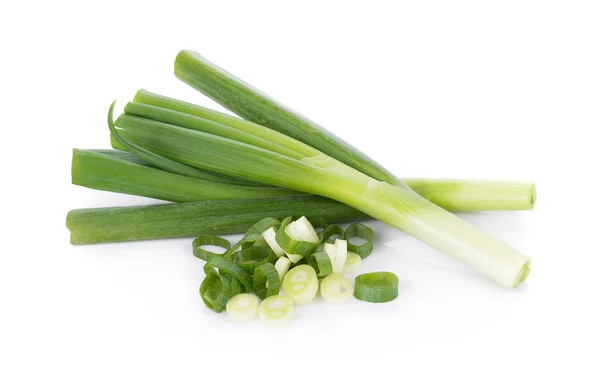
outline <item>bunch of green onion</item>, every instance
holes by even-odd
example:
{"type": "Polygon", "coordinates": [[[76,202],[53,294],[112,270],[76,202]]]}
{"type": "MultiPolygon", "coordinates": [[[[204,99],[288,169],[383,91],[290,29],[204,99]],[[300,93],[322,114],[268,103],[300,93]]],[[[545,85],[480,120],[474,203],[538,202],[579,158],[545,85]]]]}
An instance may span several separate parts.
{"type": "MultiPolygon", "coordinates": [[[[72,183],[91,188],[148,197],[175,202],[162,205],[71,210],[67,217],[67,225],[71,232],[71,244],[83,244],[238,233],[243,233],[266,217],[282,223],[304,217],[332,224],[376,218],[413,236],[440,251],[468,265],[507,288],[517,287],[528,276],[530,258],[449,212],[484,210],[530,210],[536,202],[535,186],[532,182],[426,179],[399,179],[370,158],[323,128],[281,104],[193,52],[181,51],[174,62],[176,76],[241,117],[235,117],[199,106],[142,90],[126,106],[123,113],[113,122],[113,105],[109,111],[112,150],[73,150],[72,183]]],[[[207,279],[215,281],[215,268],[222,269],[216,260],[207,270],[207,279]]],[[[319,261],[304,251],[297,259],[319,261]]],[[[268,271],[259,274],[268,277],[268,271]]]]}

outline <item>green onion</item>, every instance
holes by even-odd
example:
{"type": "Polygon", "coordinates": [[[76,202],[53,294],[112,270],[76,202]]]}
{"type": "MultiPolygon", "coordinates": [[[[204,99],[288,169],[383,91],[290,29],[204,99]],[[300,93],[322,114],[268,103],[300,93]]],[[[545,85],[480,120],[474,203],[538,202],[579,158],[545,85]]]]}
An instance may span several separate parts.
{"type": "Polygon", "coordinates": [[[352,252],[357,254],[363,259],[370,255],[373,249],[373,245],[372,241],[374,236],[373,232],[370,228],[365,225],[361,223],[354,223],[349,226],[344,233],[343,238],[347,241],[348,247],[348,251],[352,252]],[[359,238],[364,240],[365,242],[359,245],[355,245],[352,241],[353,238],[359,238]]]}
{"type": "Polygon", "coordinates": [[[280,326],[289,322],[293,314],[293,301],[288,297],[280,295],[274,295],[267,298],[260,303],[258,310],[259,319],[266,325],[271,326],[280,326]]]}
{"type": "Polygon", "coordinates": [[[347,244],[345,240],[336,239],[334,244],[324,243],[324,252],[327,253],[331,261],[333,273],[343,273],[345,263],[347,255],[347,244]]]}
{"type": "Polygon", "coordinates": [[[74,149],[72,161],[72,183],[90,188],[141,196],[177,202],[228,199],[237,199],[275,197],[299,193],[283,188],[242,186],[188,177],[164,171],[154,167],[140,158],[127,152],[112,150],[86,150],[74,149]]]}
{"type": "Polygon", "coordinates": [[[311,266],[316,271],[318,278],[324,277],[332,273],[333,271],[332,263],[330,257],[328,253],[323,251],[319,251],[321,252],[316,252],[310,256],[309,261],[308,261],[311,266]]]}
{"type": "Polygon", "coordinates": [[[398,278],[395,274],[388,272],[374,272],[370,273],[362,274],[356,277],[354,289],[354,296],[360,300],[375,303],[379,303],[388,302],[395,299],[398,295],[398,278]]]}
{"type": "Polygon", "coordinates": [[[280,281],[279,274],[277,270],[273,264],[269,263],[265,263],[256,268],[254,272],[253,283],[253,289],[255,293],[259,298],[264,299],[271,296],[279,294],[280,286],[280,281]]]}
{"type": "Polygon", "coordinates": [[[275,269],[277,270],[280,280],[282,282],[285,275],[289,270],[291,265],[291,261],[286,257],[282,256],[276,261],[275,265],[275,269]]]}
{"type": "Polygon", "coordinates": [[[333,273],[325,277],[322,281],[320,285],[320,293],[324,300],[333,303],[340,303],[348,301],[352,297],[353,293],[353,289],[351,281],[342,274],[337,273],[333,273]]]}
{"type": "MultiPolygon", "coordinates": [[[[446,210],[459,211],[495,210],[531,210],[536,202],[536,190],[534,182],[502,181],[434,179],[404,179],[404,183],[420,195],[446,210]]],[[[139,90],[133,101],[145,104],[177,111],[202,118],[218,122],[236,129],[242,130],[268,140],[273,135],[271,130],[262,128],[251,122],[189,103],[160,95],[144,90],[139,90]]],[[[314,149],[292,138],[285,137],[277,139],[279,144],[307,156],[313,156],[317,154],[314,149]]],[[[178,120],[165,121],[174,125],[203,130],[197,126],[193,126],[193,120],[185,123],[178,120]]],[[[317,135],[312,129],[305,133],[310,136],[317,135]]],[[[169,119],[169,116],[160,116],[164,119],[169,119]]],[[[326,150],[321,150],[327,154],[331,154],[326,150]]],[[[386,180],[383,176],[380,180],[386,180]]]]}
{"type": "MultiPolygon", "coordinates": [[[[242,186],[187,177],[165,171],[155,167],[134,154],[118,150],[92,150],[74,149],[72,160],[72,183],[89,188],[141,196],[176,202],[181,202],[222,199],[233,199],[275,197],[299,193],[288,189],[272,187],[242,186]]],[[[530,209],[534,204],[526,204],[520,200],[535,198],[535,189],[533,183],[493,181],[408,179],[404,181],[418,193],[424,197],[448,210],[465,211],[482,210],[486,207],[491,210],[510,209],[530,209]]],[[[331,203],[338,203],[329,199],[331,203]]]]}
{"type": "Polygon", "coordinates": [[[227,250],[231,247],[229,241],[223,238],[216,236],[203,235],[198,237],[192,241],[193,255],[202,260],[209,261],[212,257],[217,256],[221,256],[224,254],[217,254],[207,250],[203,247],[208,246],[218,246],[227,250]]]}
{"type": "Polygon", "coordinates": [[[319,288],[319,284],[316,272],[310,265],[298,265],[290,270],[285,276],[282,285],[282,287],[288,297],[290,297],[295,303],[300,304],[308,303],[313,299],[319,288]]]}
{"type": "Polygon", "coordinates": [[[354,252],[348,251],[346,259],[343,270],[343,273],[355,273],[360,267],[362,260],[360,256],[354,252]]]}
{"type": "MultiPolygon", "coordinates": [[[[117,124],[121,133],[117,132],[109,119],[109,126],[114,136],[124,135],[123,142],[132,141],[149,152],[190,166],[224,175],[316,194],[343,202],[404,231],[454,258],[466,263],[507,288],[513,288],[519,285],[526,276],[524,272],[528,269],[529,258],[504,243],[422,198],[402,183],[395,186],[371,178],[324,154],[304,158],[299,160],[230,138],[171,125],[125,114],[119,117],[117,124]]],[[[279,133],[268,133],[273,142],[280,143],[283,135],[279,133]]],[[[286,252],[297,255],[299,251],[287,251],[277,237],[278,242],[286,252]]],[[[302,250],[301,255],[307,255],[308,251],[302,250]]]]}
{"type": "MultiPolygon", "coordinates": [[[[230,255],[231,256],[231,260],[251,275],[258,268],[264,264],[269,263],[275,263],[276,257],[269,247],[259,246],[250,246],[230,255]]],[[[227,257],[226,253],[223,257],[227,257]]]]}
{"type": "Polygon", "coordinates": [[[193,237],[207,234],[220,235],[244,233],[258,221],[270,217],[282,219],[289,215],[297,217],[304,215],[308,217],[321,217],[332,223],[338,223],[368,219],[367,215],[340,203],[331,201],[322,197],[306,195],[273,198],[226,200],[212,200],[172,204],[141,206],[95,208],[71,210],[67,216],[67,226],[71,233],[71,243],[75,245],[170,238],[193,237]]]}
{"type": "Polygon", "coordinates": [[[306,256],[308,256],[314,252],[318,245],[318,236],[316,240],[306,241],[301,232],[296,229],[296,224],[292,223],[292,218],[287,216],[281,223],[281,225],[277,232],[275,237],[278,246],[285,251],[292,263],[296,263],[306,256]]]}
{"type": "Polygon", "coordinates": [[[229,299],[226,305],[226,309],[229,316],[234,323],[240,324],[249,322],[258,316],[258,309],[259,303],[258,299],[254,294],[242,293],[244,294],[239,294],[229,299]]]}

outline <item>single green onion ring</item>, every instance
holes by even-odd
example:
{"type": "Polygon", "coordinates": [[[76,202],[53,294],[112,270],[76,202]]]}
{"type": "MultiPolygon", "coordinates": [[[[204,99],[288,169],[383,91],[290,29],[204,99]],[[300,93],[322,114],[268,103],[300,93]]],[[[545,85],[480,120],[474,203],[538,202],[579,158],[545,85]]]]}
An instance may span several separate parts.
{"type": "Polygon", "coordinates": [[[317,232],[318,235],[321,241],[323,240],[322,238],[323,232],[327,229],[328,225],[328,224],[325,219],[321,218],[314,218],[309,221],[309,222],[313,227],[315,230],[319,228],[323,229],[322,230],[321,232],[317,232]]]}
{"type": "Polygon", "coordinates": [[[215,271],[213,269],[211,273],[206,275],[200,286],[199,291],[201,297],[206,306],[210,309],[218,313],[222,312],[226,307],[228,300],[232,297],[242,292],[242,288],[238,280],[230,275],[220,275],[215,271]]]}
{"type": "Polygon", "coordinates": [[[375,303],[379,303],[388,302],[395,299],[398,295],[398,278],[395,274],[388,272],[373,272],[360,275],[356,277],[354,288],[354,296],[360,300],[375,303]]]}
{"type": "Polygon", "coordinates": [[[281,284],[278,272],[272,263],[266,263],[256,268],[254,272],[253,287],[254,292],[259,298],[264,299],[270,296],[277,295],[279,294],[281,284]]]}
{"type": "Polygon", "coordinates": [[[274,263],[276,259],[275,255],[270,248],[261,246],[251,246],[234,253],[231,257],[231,261],[233,262],[246,271],[250,275],[254,274],[256,268],[263,264],[268,263],[274,263]]]}
{"type": "Polygon", "coordinates": [[[277,231],[275,238],[278,245],[288,254],[301,255],[305,257],[313,253],[317,248],[318,244],[313,243],[305,241],[298,241],[293,239],[289,236],[285,230],[285,227],[292,222],[292,217],[286,217],[281,223],[280,227],[277,231]]]}
{"type": "Polygon", "coordinates": [[[331,260],[328,253],[321,251],[323,252],[317,252],[311,255],[308,260],[308,264],[314,268],[319,278],[325,277],[333,272],[331,260]]]}
{"type": "Polygon", "coordinates": [[[268,217],[263,219],[259,221],[249,228],[242,239],[232,247],[224,254],[224,258],[230,260],[234,254],[238,251],[239,248],[244,249],[248,248],[253,246],[256,241],[261,237],[263,232],[273,226],[278,226],[281,222],[277,219],[268,217]]]}
{"type": "Polygon", "coordinates": [[[213,256],[207,263],[204,267],[204,270],[207,275],[219,275],[223,276],[225,272],[241,282],[247,292],[252,291],[252,282],[251,275],[245,271],[242,267],[235,263],[227,260],[220,256],[213,256]],[[214,270],[218,268],[218,272],[214,270]]]}
{"type": "Polygon", "coordinates": [[[364,259],[370,255],[373,249],[373,244],[372,242],[374,234],[372,230],[364,224],[360,223],[354,223],[349,226],[344,233],[343,239],[347,241],[347,245],[348,251],[354,252],[359,255],[361,259],[364,259]],[[363,238],[366,242],[361,245],[354,245],[350,240],[354,237],[363,238]]]}
{"type": "Polygon", "coordinates": [[[223,256],[223,254],[219,254],[208,251],[203,247],[208,246],[218,246],[223,248],[226,250],[230,249],[230,245],[229,241],[223,238],[216,236],[204,235],[200,236],[193,240],[192,244],[193,250],[193,255],[202,260],[208,261],[215,256],[223,256]]]}
{"type": "Polygon", "coordinates": [[[344,239],[344,232],[343,228],[339,225],[335,224],[332,224],[327,227],[323,232],[321,236],[321,242],[323,243],[327,243],[330,238],[335,235],[339,235],[340,239],[344,239]]]}

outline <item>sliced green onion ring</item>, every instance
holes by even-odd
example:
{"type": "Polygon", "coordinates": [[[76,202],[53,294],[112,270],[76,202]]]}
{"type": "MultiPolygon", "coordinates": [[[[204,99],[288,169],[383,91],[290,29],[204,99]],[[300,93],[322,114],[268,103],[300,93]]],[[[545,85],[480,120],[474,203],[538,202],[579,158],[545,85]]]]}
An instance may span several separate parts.
{"type": "Polygon", "coordinates": [[[286,254],[285,250],[282,249],[279,245],[276,240],[276,232],[275,227],[272,226],[266,230],[262,233],[262,236],[270,248],[272,249],[276,256],[280,257],[286,254]]]}
{"type": "Polygon", "coordinates": [[[320,288],[320,292],[323,299],[329,302],[334,303],[340,303],[344,302],[348,300],[352,297],[353,293],[353,289],[351,281],[342,274],[337,273],[333,273],[324,278],[321,283],[320,288]]]}
{"type": "Polygon", "coordinates": [[[230,242],[223,238],[216,236],[204,235],[200,236],[193,240],[192,244],[193,250],[193,255],[200,259],[207,261],[211,259],[214,256],[222,256],[223,254],[214,253],[205,249],[205,246],[218,246],[223,248],[226,250],[230,249],[230,242]]]}
{"type": "MultiPolygon", "coordinates": [[[[287,217],[282,221],[279,229],[276,234],[276,240],[278,245],[289,255],[296,255],[307,256],[313,253],[316,249],[318,245],[318,242],[310,242],[302,240],[302,238],[293,226],[288,231],[286,227],[291,224],[291,217],[287,217]]],[[[294,261],[290,256],[290,260],[294,261]]],[[[296,262],[300,260],[299,258],[296,262]]]]}
{"type": "Polygon", "coordinates": [[[224,254],[224,258],[231,259],[233,255],[237,252],[239,248],[243,248],[242,249],[253,246],[256,241],[261,237],[263,232],[273,226],[279,225],[280,223],[277,219],[268,217],[261,220],[256,223],[249,228],[242,239],[231,248],[224,254]]]}
{"type": "Polygon", "coordinates": [[[339,236],[340,240],[344,238],[344,231],[343,229],[340,225],[334,224],[333,225],[329,225],[324,231],[321,236],[321,242],[326,243],[329,241],[332,236],[339,236]]]}
{"type": "Polygon", "coordinates": [[[259,319],[265,324],[271,326],[280,326],[285,324],[290,321],[293,314],[293,301],[288,297],[280,295],[275,295],[267,298],[259,304],[258,313],[259,319]]]}
{"type": "Polygon", "coordinates": [[[283,282],[282,287],[288,297],[292,299],[294,303],[301,304],[309,302],[313,299],[317,292],[319,287],[318,278],[315,269],[309,265],[303,264],[305,265],[299,265],[291,269],[285,276],[283,282]]]}
{"type": "Polygon", "coordinates": [[[257,317],[258,313],[258,309],[259,303],[258,299],[255,295],[246,293],[242,293],[234,296],[229,299],[226,305],[227,312],[232,321],[239,324],[248,322],[252,320],[257,317]]]}
{"type": "Polygon", "coordinates": [[[321,218],[314,218],[309,221],[315,230],[315,232],[318,228],[323,230],[319,232],[317,232],[318,236],[321,241],[323,240],[322,238],[323,232],[327,229],[328,225],[327,221],[325,219],[321,218]]]}
{"type": "Polygon", "coordinates": [[[291,260],[284,256],[281,256],[276,262],[274,266],[278,273],[280,278],[280,282],[281,280],[282,282],[285,275],[289,270],[291,265],[291,260]]]}
{"type": "Polygon", "coordinates": [[[244,287],[246,291],[251,291],[253,286],[252,280],[250,274],[245,270],[237,264],[227,260],[220,256],[213,256],[207,263],[204,267],[204,270],[207,275],[217,275],[224,276],[226,272],[241,282],[244,287]]]}
{"type": "Polygon", "coordinates": [[[211,273],[206,275],[200,286],[199,291],[201,297],[206,306],[210,309],[218,313],[224,310],[229,299],[234,296],[242,292],[242,288],[238,280],[230,275],[221,275],[212,269],[211,273]]]}
{"type": "Polygon", "coordinates": [[[374,234],[372,229],[361,223],[354,223],[349,226],[346,230],[343,237],[347,241],[348,251],[356,253],[360,256],[361,259],[364,259],[370,255],[373,249],[373,244],[372,242],[374,234]],[[361,245],[356,245],[352,244],[351,239],[355,237],[362,238],[367,242],[361,245]]]}
{"type": "Polygon", "coordinates": [[[333,273],[343,273],[345,263],[347,254],[347,242],[344,240],[336,239],[333,244],[327,243],[324,244],[324,252],[327,253],[331,261],[333,273]]]}
{"type": "Polygon", "coordinates": [[[395,299],[398,295],[398,278],[395,274],[388,272],[373,272],[357,276],[355,280],[354,295],[357,299],[364,301],[375,303],[379,303],[388,302],[395,299]]]}
{"type": "Polygon", "coordinates": [[[317,252],[311,255],[308,261],[310,265],[316,272],[319,279],[333,273],[332,263],[328,253],[323,251],[321,252],[317,252]]]}
{"type": "Polygon", "coordinates": [[[280,282],[279,274],[274,265],[270,263],[266,263],[256,268],[254,272],[253,287],[254,292],[259,298],[264,299],[271,296],[279,294],[280,288],[281,283],[280,282]]]}
{"type": "Polygon", "coordinates": [[[253,246],[243,249],[234,253],[231,257],[231,261],[232,261],[245,270],[248,274],[252,275],[255,271],[256,268],[263,264],[268,263],[274,263],[276,258],[275,254],[272,251],[269,247],[257,246],[253,246]]]}
{"type": "Polygon", "coordinates": [[[343,273],[355,273],[360,267],[362,260],[358,254],[348,251],[347,255],[343,270],[343,273]]]}

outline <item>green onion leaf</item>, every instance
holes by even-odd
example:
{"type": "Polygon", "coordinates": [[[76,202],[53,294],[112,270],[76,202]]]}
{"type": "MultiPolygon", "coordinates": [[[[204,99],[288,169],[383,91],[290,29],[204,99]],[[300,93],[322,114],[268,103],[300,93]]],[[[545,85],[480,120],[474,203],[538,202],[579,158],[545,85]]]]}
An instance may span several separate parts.
{"type": "Polygon", "coordinates": [[[270,296],[277,295],[279,294],[281,284],[278,271],[273,264],[269,263],[265,263],[256,268],[254,272],[253,287],[254,292],[259,298],[264,299],[270,296]]]}
{"type": "Polygon", "coordinates": [[[370,255],[373,249],[373,244],[372,242],[374,234],[372,230],[364,224],[360,223],[354,223],[349,226],[344,233],[343,238],[347,241],[348,251],[353,252],[359,255],[361,259],[364,259],[370,255]],[[351,240],[351,239],[356,237],[365,240],[364,244],[358,245],[354,245],[351,240]]]}
{"type": "Polygon", "coordinates": [[[251,291],[253,287],[251,275],[248,273],[241,267],[235,263],[227,260],[220,256],[213,256],[207,263],[204,267],[204,270],[207,275],[219,275],[223,276],[225,273],[230,275],[241,282],[247,292],[251,291]]]}
{"type": "Polygon", "coordinates": [[[218,246],[223,248],[227,251],[230,247],[230,242],[223,238],[216,236],[203,235],[198,237],[192,241],[193,255],[202,260],[209,261],[212,257],[217,256],[221,256],[224,254],[217,254],[204,249],[205,246],[218,246]]]}
{"type": "Polygon", "coordinates": [[[375,303],[379,303],[388,302],[395,299],[398,295],[398,278],[395,274],[388,272],[372,272],[357,276],[355,280],[354,295],[357,299],[364,301],[375,303]]]}
{"type": "Polygon", "coordinates": [[[276,258],[275,254],[271,250],[270,248],[262,246],[250,246],[234,253],[230,259],[249,274],[253,274],[258,267],[266,263],[274,263],[276,258]]]}
{"type": "Polygon", "coordinates": [[[328,253],[323,251],[314,253],[310,256],[308,262],[311,267],[316,271],[318,278],[321,278],[333,273],[332,263],[328,253]]]}

